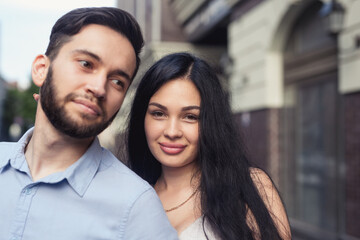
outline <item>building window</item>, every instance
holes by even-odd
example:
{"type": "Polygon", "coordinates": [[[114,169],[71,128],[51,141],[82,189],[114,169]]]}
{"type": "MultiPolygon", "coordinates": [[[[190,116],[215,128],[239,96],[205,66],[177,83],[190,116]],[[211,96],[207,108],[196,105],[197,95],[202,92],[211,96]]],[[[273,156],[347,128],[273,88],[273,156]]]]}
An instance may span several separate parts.
{"type": "Polygon", "coordinates": [[[293,28],[286,47],[284,60],[285,94],[283,148],[283,155],[286,166],[284,177],[284,198],[292,224],[295,228],[295,232],[299,232],[308,239],[317,239],[313,233],[306,235],[306,231],[319,231],[319,236],[323,236],[321,232],[325,232],[335,236],[340,223],[337,213],[339,205],[339,193],[338,184],[339,166],[337,146],[339,141],[337,135],[338,129],[337,118],[339,110],[339,101],[337,81],[337,58],[336,39],[328,34],[319,12],[322,5],[321,1],[316,1],[304,11],[293,28]]]}

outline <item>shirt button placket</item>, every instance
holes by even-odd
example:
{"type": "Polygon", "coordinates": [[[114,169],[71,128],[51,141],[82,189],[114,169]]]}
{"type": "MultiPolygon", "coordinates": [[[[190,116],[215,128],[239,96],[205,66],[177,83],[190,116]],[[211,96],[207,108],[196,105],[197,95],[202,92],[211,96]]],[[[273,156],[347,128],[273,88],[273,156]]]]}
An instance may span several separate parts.
{"type": "Polygon", "coordinates": [[[22,237],[26,224],[27,217],[31,206],[32,199],[35,194],[37,186],[32,185],[28,185],[24,187],[24,188],[21,192],[20,197],[18,201],[16,212],[11,231],[11,235],[10,240],[18,240],[22,239],[22,237]]]}

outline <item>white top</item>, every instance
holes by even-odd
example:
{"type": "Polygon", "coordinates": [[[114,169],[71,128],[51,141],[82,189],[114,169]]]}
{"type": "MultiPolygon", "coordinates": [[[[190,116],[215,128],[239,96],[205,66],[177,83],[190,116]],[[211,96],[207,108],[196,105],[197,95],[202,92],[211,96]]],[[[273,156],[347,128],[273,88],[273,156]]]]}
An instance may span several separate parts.
{"type": "MultiPolygon", "coordinates": [[[[204,216],[200,217],[196,220],[189,226],[183,231],[181,232],[179,236],[179,240],[207,240],[205,236],[204,230],[203,227],[203,217],[204,216]]],[[[216,236],[215,235],[211,229],[210,225],[205,221],[204,226],[207,236],[209,240],[217,240],[216,236]]]]}

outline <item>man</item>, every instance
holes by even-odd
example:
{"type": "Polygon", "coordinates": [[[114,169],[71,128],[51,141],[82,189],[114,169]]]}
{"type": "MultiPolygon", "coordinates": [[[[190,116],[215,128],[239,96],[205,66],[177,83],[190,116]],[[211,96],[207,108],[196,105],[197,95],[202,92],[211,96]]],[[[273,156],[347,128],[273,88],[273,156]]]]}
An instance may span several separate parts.
{"type": "Polygon", "coordinates": [[[108,151],[102,148],[96,136],[110,124],[121,106],[127,90],[138,69],[139,63],[139,54],[143,45],[143,40],[139,26],[129,14],[117,8],[85,8],[74,10],[66,14],[57,21],[52,30],[49,45],[45,54],[36,56],[32,66],[32,77],[35,84],[40,87],[40,92],[34,128],[30,130],[16,143],[0,143],[0,239],[47,240],[134,239],[177,239],[177,234],[168,221],[161,204],[152,188],[127,168],[108,151]]]}

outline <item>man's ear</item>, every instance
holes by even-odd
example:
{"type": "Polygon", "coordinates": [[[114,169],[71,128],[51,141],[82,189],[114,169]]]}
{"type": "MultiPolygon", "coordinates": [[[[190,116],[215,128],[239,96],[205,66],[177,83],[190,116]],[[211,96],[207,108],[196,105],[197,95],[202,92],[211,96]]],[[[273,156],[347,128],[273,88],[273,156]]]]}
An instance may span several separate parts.
{"type": "Polygon", "coordinates": [[[49,58],[45,55],[40,54],[42,55],[37,55],[32,65],[32,79],[36,86],[41,87],[43,84],[46,78],[50,64],[50,62],[49,58]]]}

